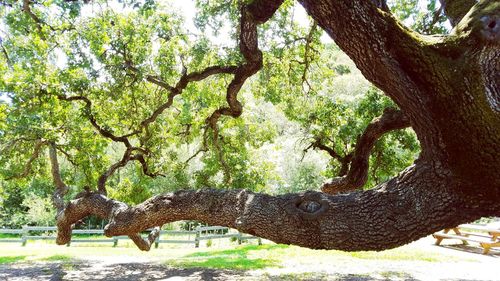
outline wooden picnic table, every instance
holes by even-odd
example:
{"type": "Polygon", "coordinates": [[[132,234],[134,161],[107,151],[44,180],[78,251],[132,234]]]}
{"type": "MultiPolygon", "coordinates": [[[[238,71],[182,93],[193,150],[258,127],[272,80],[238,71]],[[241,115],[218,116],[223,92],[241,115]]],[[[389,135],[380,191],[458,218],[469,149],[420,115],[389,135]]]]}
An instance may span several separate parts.
{"type": "Polygon", "coordinates": [[[483,249],[483,254],[488,254],[492,247],[500,247],[500,229],[495,228],[481,225],[471,224],[464,224],[452,228],[444,229],[443,232],[439,232],[432,235],[436,240],[435,244],[438,245],[445,239],[456,239],[461,240],[463,244],[467,245],[469,241],[478,243],[483,249]],[[451,230],[454,233],[450,233],[451,230]]]}

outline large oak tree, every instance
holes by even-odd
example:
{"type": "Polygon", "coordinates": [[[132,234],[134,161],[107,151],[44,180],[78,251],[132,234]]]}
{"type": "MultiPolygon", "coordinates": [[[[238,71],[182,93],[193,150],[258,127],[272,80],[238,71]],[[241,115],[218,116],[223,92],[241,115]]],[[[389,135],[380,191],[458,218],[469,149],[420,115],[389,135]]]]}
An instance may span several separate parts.
{"type": "MultiPolygon", "coordinates": [[[[115,171],[136,160],[147,175],[155,176],[146,159],[153,154],[146,146],[158,120],[174,103],[174,99],[197,82],[221,75],[230,79],[225,89],[226,103],[206,116],[204,140],[214,150],[221,150],[219,131],[220,120],[226,116],[238,118],[244,109],[237,96],[246,81],[263,68],[264,53],[259,49],[259,28],[267,24],[284,3],[278,0],[254,0],[237,4],[237,37],[240,60],[221,61],[213,65],[178,71],[162,69],[161,61],[156,69],[171,76],[147,73],[141,64],[140,52],[129,53],[127,48],[142,48],[132,35],[126,46],[112,46],[101,50],[102,61],[120,66],[107,69],[114,78],[124,76],[156,85],[168,94],[161,104],[152,105],[138,122],[113,129],[102,125],[103,116],[97,117],[93,109],[99,95],[77,90],[89,86],[74,77],[67,87],[35,85],[30,89],[44,98],[81,107],[83,117],[104,139],[122,144],[125,148],[121,159],[109,167],[100,175],[95,188],[87,188],[67,203],[63,200],[69,189],[62,179],[57,156],[62,153],[55,138],[27,138],[35,143],[24,173],[15,176],[27,176],[31,164],[43,148],[48,148],[54,184],[56,188],[53,198],[57,208],[58,244],[69,243],[73,225],[87,216],[96,215],[110,220],[105,229],[105,235],[128,235],[142,250],[148,250],[158,234],[158,227],[169,222],[188,219],[227,226],[277,242],[314,248],[352,250],[380,250],[400,246],[441,229],[486,216],[500,216],[500,53],[500,2],[493,0],[442,0],[441,4],[453,28],[449,34],[437,36],[422,35],[406,27],[393,16],[384,1],[355,0],[298,1],[313,19],[353,61],[366,78],[393,100],[399,109],[390,108],[370,124],[360,138],[341,175],[325,185],[322,192],[311,191],[303,193],[274,196],[243,190],[185,190],[153,197],[133,207],[107,197],[106,184],[115,171]],[[415,163],[395,177],[371,190],[335,193],[360,188],[366,181],[369,155],[375,141],[384,133],[410,126],[414,129],[421,146],[421,152],[415,163]],[[150,228],[155,228],[145,240],[139,233],[150,228]],[[180,78],[174,79],[176,72],[180,78]]],[[[43,41],[51,41],[51,33],[71,33],[72,25],[54,26],[44,20],[29,0],[24,0],[20,7],[29,23],[25,28],[43,41]]],[[[10,58],[6,48],[2,47],[8,65],[19,58],[10,58]]],[[[103,92],[113,93],[113,88],[104,86],[103,92]]],[[[219,153],[222,166],[227,168],[223,155],[219,153]]],[[[158,18],[155,24],[166,23],[167,19],[158,18]]],[[[111,26],[120,26],[120,22],[108,21],[111,26]]],[[[31,60],[24,65],[30,67],[37,62],[31,60]]],[[[106,24],[97,22],[96,30],[106,24]]],[[[176,34],[162,34],[170,39],[176,34]]],[[[127,36],[125,30],[117,36],[127,36]]],[[[76,7],[70,14],[78,14],[76,7]]]]}

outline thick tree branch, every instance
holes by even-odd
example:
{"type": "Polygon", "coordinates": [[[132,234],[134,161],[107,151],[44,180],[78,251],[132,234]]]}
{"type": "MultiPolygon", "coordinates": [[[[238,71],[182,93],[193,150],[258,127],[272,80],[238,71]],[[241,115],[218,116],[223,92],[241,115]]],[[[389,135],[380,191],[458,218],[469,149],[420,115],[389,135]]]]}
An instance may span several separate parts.
{"type": "Polygon", "coordinates": [[[457,194],[459,183],[446,176],[446,171],[437,171],[434,167],[424,164],[419,164],[403,172],[396,178],[379,186],[373,190],[334,196],[316,192],[275,196],[254,193],[243,190],[211,190],[183,191],[156,196],[135,207],[131,207],[97,193],[88,193],[70,202],[64,212],[59,214],[57,219],[58,231],[57,244],[66,244],[71,240],[71,225],[90,213],[110,220],[104,231],[107,236],[126,235],[134,236],[141,231],[170,222],[180,220],[197,220],[213,225],[221,225],[235,228],[241,231],[280,243],[291,244],[320,249],[338,249],[351,251],[364,250],[381,250],[399,246],[430,234],[438,230],[476,219],[485,214],[500,214],[500,207],[494,199],[471,197],[457,194]]]}
{"type": "Polygon", "coordinates": [[[49,145],[49,154],[51,165],[51,172],[55,189],[52,199],[54,205],[58,211],[62,211],[64,208],[64,197],[69,190],[69,189],[62,179],[59,168],[59,164],[57,156],[57,149],[55,143],[51,142],[49,145]]]}
{"type": "Polygon", "coordinates": [[[262,53],[258,47],[258,43],[257,20],[255,20],[248,6],[244,6],[241,10],[240,29],[240,42],[239,47],[242,54],[246,61],[247,62],[239,66],[238,66],[233,79],[227,87],[226,98],[228,106],[220,108],[214,111],[211,116],[207,118],[207,124],[215,131],[218,119],[223,115],[234,117],[239,117],[242,112],[242,104],[237,100],[237,96],[241,88],[247,79],[253,75],[262,68],[262,53]]]}
{"type": "MultiPolygon", "coordinates": [[[[78,195],[77,198],[69,202],[64,211],[58,213],[57,217],[58,235],[56,242],[60,245],[70,243],[73,224],[79,221],[89,215],[95,215],[103,219],[109,219],[130,208],[124,203],[106,198],[104,194],[92,192],[86,190],[78,195]]],[[[140,234],[140,231],[126,233],[129,237],[141,250],[146,251],[150,250],[151,246],[159,235],[160,233],[160,228],[155,226],[146,239],[143,239],[140,234]]]]}
{"type": "Polygon", "coordinates": [[[399,110],[392,108],[386,108],[381,116],[373,120],[367,127],[357,142],[355,148],[350,164],[350,168],[346,175],[332,179],[330,182],[326,183],[322,186],[322,191],[327,193],[334,194],[342,192],[347,192],[362,188],[368,179],[369,159],[370,154],[377,140],[384,134],[391,131],[406,128],[410,126],[410,123],[407,117],[399,110]]]}
{"type": "Polygon", "coordinates": [[[241,11],[240,23],[239,48],[246,62],[238,66],[234,73],[234,77],[228,86],[226,92],[226,100],[229,107],[223,107],[216,110],[205,120],[211,130],[212,128],[213,138],[213,143],[224,171],[224,180],[227,184],[231,182],[230,169],[225,161],[219,141],[219,131],[217,125],[219,118],[223,115],[235,118],[241,116],[243,108],[242,105],[236,97],[247,79],[259,71],[263,65],[263,56],[258,46],[258,33],[257,26],[267,21],[279,7],[283,1],[282,0],[274,1],[267,1],[257,0],[248,5],[242,6],[241,11]]]}

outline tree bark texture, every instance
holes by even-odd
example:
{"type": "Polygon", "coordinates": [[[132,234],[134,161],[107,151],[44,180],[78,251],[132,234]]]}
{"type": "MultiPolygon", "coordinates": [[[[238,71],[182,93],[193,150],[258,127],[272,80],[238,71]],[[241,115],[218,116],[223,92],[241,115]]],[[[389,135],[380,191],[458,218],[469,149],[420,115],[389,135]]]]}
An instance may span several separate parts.
{"type": "Polygon", "coordinates": [[[452,227],[464,221],[469,221],[487,214],[500,214],[500,205],[492,206],[487,200],[483,201],[457,194],[454,189],[458,184],[448,177],[436,173],[434,168],[426,165],[414,165],[392,180],[373,190],[333,196],[323,193],[310,191],[300,194],[291,194],[276,196],[254,193],[244,190],[219,190],[179,191],[175,193],[156,196],[135,207],[130,207],[97,193],[90,192],[71,202],[58,218],[58,245],[69,242],[71,235],[71,225],[83,217],[91,214],[111,220],[105,229],[106,236],[127,235],[139,232],[151,227],[183,219],[196,220],[215,225],[221,225],[235,228],[243,232],[269,239],[278,243],[293,244],[316,249],[367,250],[381,250],[402,245],[446,227],[452,227]]]}

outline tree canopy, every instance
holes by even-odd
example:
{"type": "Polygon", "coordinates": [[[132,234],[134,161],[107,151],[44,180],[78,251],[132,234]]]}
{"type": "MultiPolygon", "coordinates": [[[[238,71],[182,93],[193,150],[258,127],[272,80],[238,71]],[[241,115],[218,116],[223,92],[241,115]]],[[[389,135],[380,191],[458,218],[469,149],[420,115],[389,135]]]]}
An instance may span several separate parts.
{"type": "Polygon", "coordinates": [[[196,1],[197,13],[192,24],[177,11],[175,5],[158,1],[23,1],[4,1],[1,6],[0,107],[0,173],[4,221],[16,218],[13,209],[22,210],[33,201],[51,197],[57,212],[58,244],[69,242],[72,224],[91,214],[110,220],[105,235],[129,235],[140,248],[147,251],[158,232],[154,230],[145,240],[137,233],[170,221],[190,219],[229,226],[279,242],[316,248],[363,249],[382,249],[401,245],[444,227],[488,215],[499,215],[500,180],[497,174],[500,138],[499,82],[500,6],[496,1],[421,1],[411,0],[383,1],[299,1],[309,16],[301,21],[298,4],[292,1],[196,1]],[[369,238],[359,235],[369,225],[374,225],[369,238]]]}

